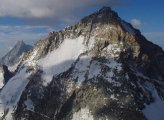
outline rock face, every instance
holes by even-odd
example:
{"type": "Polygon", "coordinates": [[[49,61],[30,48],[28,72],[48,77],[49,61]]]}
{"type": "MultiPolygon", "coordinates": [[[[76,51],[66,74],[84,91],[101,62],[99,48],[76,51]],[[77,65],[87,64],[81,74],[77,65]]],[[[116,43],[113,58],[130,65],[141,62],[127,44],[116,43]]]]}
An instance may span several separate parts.
{"type": "Polygon", "coordinates": [[[0,63],[2,65],[12,66],[13,65],[18,62],[20,56],[25,52],[29,51],[32,47],[33,46],[27,45],[22,41],[18,41],[14,47],[3,57],[1,58],[0,63]]]}
{"type": "Polygon", "coordinates": [[[0,111],[1,119],[11,120],[13,119],[20,120],[24,119],[25,120],[163,120],[164,118],[163,114],[164,106],[163,100],[164,96],[164,53],[160,47],[146,40],[139,31],[135,29],[128,23],[124,21],[113,11],[107,7],[103,7],[102,9],[84,18],[77,24],[60,31],[50,33],[46,39],[37,42],[33,49],[22,57],[15,76],[11,78],[1,91],[0,97],[3,104],[0,107],[0,111]]]}
{"type": "Polygon", "coordinates": [[[2,88],[8,81],[12,76],[13,78],[14,73],[13,73],[9,71],[7,66],[3,65],[4,66],[0,66],[0,89],[2,89],[2,88]]]}
{"type": "Polygon", "coordinates": [[[0,90],[4,85],[4,74],[3,67],[0,67],[0,90]]]}

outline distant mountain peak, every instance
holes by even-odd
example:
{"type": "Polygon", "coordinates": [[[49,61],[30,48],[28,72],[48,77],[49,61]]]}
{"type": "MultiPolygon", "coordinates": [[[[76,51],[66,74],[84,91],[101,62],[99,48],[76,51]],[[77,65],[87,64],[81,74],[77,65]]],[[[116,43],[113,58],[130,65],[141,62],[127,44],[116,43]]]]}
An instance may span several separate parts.
{"type": "Polygon", "coordinates": [[[23,40],[20,40],[16,42],[16,45],[25,45],[25,44],[23,40]]]}
{"type": "Polygon", "coordinates": [[[2,64],[9,66],[14,65],[22,54],[25,52],[29,51],[32,47],[32,46],[25,44],[23,40],[19,40],[21,41],[17,41],[17,42],[13,48],[3,57],[1,58],[0,63],[0,64],[4,65],[2,64]]]}

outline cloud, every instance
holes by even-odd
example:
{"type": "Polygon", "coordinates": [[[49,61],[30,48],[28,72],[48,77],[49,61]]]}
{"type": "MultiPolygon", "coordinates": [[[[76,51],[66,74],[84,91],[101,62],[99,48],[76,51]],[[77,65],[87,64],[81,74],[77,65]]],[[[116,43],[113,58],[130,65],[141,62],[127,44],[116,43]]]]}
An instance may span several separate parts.
{"type": "Polygon", "coordinates": [[[29,20],[34,19],[38,20],[39,19],[43,19],[54,18],[56,18],[52,20],[60,21],[70,22],[74,19],[87,9],[88,9],[95,6],[110,5],[116,5],[120,4],[122,0],[1,0],[0,7],[0,17],[15,17],[27,19],[29,20]]]}
{"type": "Polygon", "coordinates": [[[17,31],[24,32],[35,30],[39,29],[37,30],[42,29],[47,29],[50,27],[48,26],[44,26],[46,25],[40,26],[35,26],[27,25],[23,25],[19,26],[15,25],[11,26],[13,25],[0,25],[0,32],[7,32],[8,33],[16,31],[15,32],[17,31]]]}
{"type": "Polygon", "coordinates": [[[142,24],[140,20],[138,19],[133,19],[132,18],[131,23],[134,27],[141,27],[142,24]]]}

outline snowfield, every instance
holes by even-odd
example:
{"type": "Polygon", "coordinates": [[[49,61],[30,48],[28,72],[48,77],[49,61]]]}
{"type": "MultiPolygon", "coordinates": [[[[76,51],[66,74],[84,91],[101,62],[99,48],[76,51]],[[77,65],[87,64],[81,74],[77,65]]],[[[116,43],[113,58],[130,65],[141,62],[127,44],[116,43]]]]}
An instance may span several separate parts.
{"type": "Polygon", "coordinates": [[[50,82],[51,82],[53,76],[54,76],[67,70],[71,67],[72,63],[75,62],[75,61],[82,52],[83,54],[83,52],[85,48],[83,44],[84,37],[78,37],[80,38],[72,39],[65,39],[61,45],[58,49],[53,51],[50,53],[44,58],[40,60],[38,64],[39,64],[45,73],[44,72],[43,76],[42,76],[44,80],[43,83],[45,86],[50,82]]]}
{"type": "Polygon", "coordinates": [[[83,108],[77,112],[74,113],[73,116],[72,120],[94,120],[94,119],[91,113],[88,108],[83,108]]]}
{"type": "MultiPolygon", "coordinates": [[[[10,120],[14,119],[12,117],[12,113],[14,113],[17,107],[17,105],[23,92],[25,88],[29,82],[29,81],[28,77],[33,73],[31,72],[27,72],[27,69],[30,64],[31,66],[31,63],[33,63],[32,65],[36,64],[34,58],[34,54],[31,55],[29,60],[25,61],[24,67],[13,77],[9,80],[2,90],[0,94],[0,117],[3,117],[5,112],[5,115],[6,113],[5,120],[10,120]]],[[[16,65],[17,67],[17,64],[16,65]]]]}
{"type": "Polygon", "coordinates": [[[31,73],[26,73],[26,68],[22,69],[18,74],[17,72],[17,75],[10,79],[6,85],[5,85],[0,94],[0,99],[1,103],[0,112],[1,112],[0,116],[1,118],[4,114],[4,110],[7,111],[8,111],[6,116],[6,120],[12,120],[12,113],[14,113],[14,111],[15,111],[17,107],[17,103],[18,103],[23,91],[24,91],[25,88],[29,81],[28,78],[30,74],[31,73]]]}

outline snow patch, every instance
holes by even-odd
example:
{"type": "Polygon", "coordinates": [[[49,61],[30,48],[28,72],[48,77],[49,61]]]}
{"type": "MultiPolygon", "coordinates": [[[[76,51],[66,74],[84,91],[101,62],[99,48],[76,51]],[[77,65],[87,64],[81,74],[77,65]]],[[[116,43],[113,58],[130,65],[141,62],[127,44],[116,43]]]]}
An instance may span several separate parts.
{"type": "Polygon", "coordinates": [[[94,37],[91,37],[88,42],[87,49],[90,50],[94,47],[95,39],[94,37]]]}
{"type": "Polygon", "coordinates": [[[48,84],[52,81],[53,77],[53,76],[54,75],[50,74],[43,73],[42,76],[43,81],[42,82],[43,86],[48,86],[48,84]]]}
{"type": "Polygon", "coordinates": [[[26,66],[31,66],[35,68],[36,67],[36,63],[37,61],[35,59],[38,53],[38,49],[34,50],[30,55],[30,57],[24,62],[28,65],[26,66]]]}
{"type": "Polygon", "coordinates": [[[113,94],[109,97],[114,100],[118,100],[114,94],[113,94]]]}
{"type": "Polygon", "coordinates": [[[32,111],[34,110],[34,106],[33,103],[30,98],[26,98],[28,99],[24,102],[26,106],[26,109],[32,111]]]}
{"type": "Polygon", "coordinates": [[[17,63],[12,66],[8,66],[8,70],[11,72],[15,72],[15,71],[20,63],[19,61],[18,63],[17,63]]]}
{"type": "Polygon", "coordinates": [[[88,108],[83,108],[79,111],[74,113],[73,116],[72,120],[94,120],[93,115],[92,116],[88,108]]]}
{"type": "Polygon", "coordinates": [[[106,64],[109,68],[113,69],[117,69],[117,71],[121,71],[122,69],[122,64],[118,62],[112,58],[108,61],[111,61],[107,64],[106,64]]]}
{"type": "MultiPolygon", "coordinates": [[[[0,101],[2,105],[1,104],[0,109],[1,113],[2,111],[6,111],[7,110],[8,112],[5,118],[7,119],[5,120],[10,120],[14,119],[12,117],[12,113],[14,113],[14,112],[17,107],[17,105],[22,94],[22,93],[24,90],[29,81],[28,79],[27,79],[30,74],[31,73],[26,73],[26,68],[23,69],[12,78],[10,79],[6,85],[5,85],[0,94],[0,101]]],[[[0,114],[0,117],[4,116],[2,115],[4,114],[0,114]]]]}
{"type": "Polygon", "coordinates": [[[37,56],[38,50],[34,50],[31,54],[28,60],[31,61],[33,61],[36,56],[37,56]]]}
{"type": "Polygon", "coordinates": [[[83,57],[80,57],[79,61],[76,63],[75,68],[74,74],[73,77],[74,79],[78,78],[78,81],[80,85],[86,78],[85,77],[90,65],[91,57],[85,56],[81,56],[83,57]]]}
{"type": "Polygon", "coordinates": [[[71,93],[73,89],[74,85],[74,82],[72,81],[70,81],[66,87],[66,89],[67,93],[71,93]]]}
{"type": "Polygon", "coordinates": [[[61,45],[58,49],[53,51],[44,58],[40,60],[38,64],[40,65],[45,73],[43,76],[42,76],[45,81],[44,82],[45,85],[47,81],[48,83],[52,80],[48,79],[50,78],[69,69],[70,68],[72,64],[84,50],[84,46],[83,43],[84,37],[79,37],[75,39],[65,39],[61,45]],[[49,77],[50,75],[51,77],[49,77]]]}
{"type": "Polygon", "coordinates": [[[116,58],[119,57],[120,54],[122,50],[121,49],[123,46],[122,42],[121,42],[117,44],[110,44],[104,49],[104,53],[106,51],[108,55],[112,58],[116,58]]]}
{"type": "Polygon", "coordinates": [[[90,79],[94,77],[99,75],[101,71],[101,67],[100,63],[96,61],[92,61],[91,65],[90,66],[88,79],[90,79]]]}

